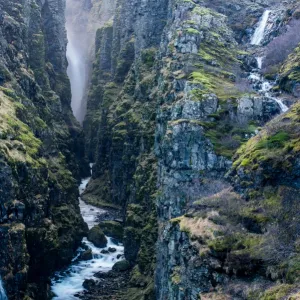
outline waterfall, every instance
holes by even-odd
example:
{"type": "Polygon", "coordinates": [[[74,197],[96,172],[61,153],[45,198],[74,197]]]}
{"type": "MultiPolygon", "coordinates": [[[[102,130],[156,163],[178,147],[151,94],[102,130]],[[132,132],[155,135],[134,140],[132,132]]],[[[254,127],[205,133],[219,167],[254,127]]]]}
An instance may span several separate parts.
{"type": "Polygon", "coordinates": [[[76,45],[76,35],[69,30],[68,31],[68,42],[67,51],[68,67],[67,71],[71,84],[72,99],[71,104],[74,115],[79,122],[82,123],[85,114],[84,101],[85,92],[87,84],[87,66],[85,61],[85,57],[81,54],[81,48],[76,45]]]}
{"type": "Polygon", "coordinates": [[[265,29],[266,28],[269,17],[271,11],[270,10],[266,10],[263,15],[259,23],[251,40],[251,45],[260,45],[264,37],[265,29]]]}
{"type": "Polygon", "coordinates": [[[5,291],[1,277],[0,275],[0,300],[8,300],[8,298],[5,291]]]}
{"type": "Polygon", "coordinates": [[[91,35],[87,28],[87,16],[88,12],[84,8],[84,1],[70,0],[66,0],[66,24],[68,43],[66,56],[67,54],[68,66],[67,73],[70,80],[72,96],[71,105],[74,115],[79,122],[82,123],[86,112],[86,92],[88,84],[88,76],[91,62],[90,60],[89,53],[91,42],[94,38],[94,35],[91,35]]]}
{"type": "Polygon", "coordinates": [[[273,98],[278,104],[279,105],[282,112],[286,112],[289,108],[283,103],[281,99],[275,98],[273,96],[273,98]]]}
{"type": "Polygon", "coordinates": [[[258,68],[261,69],[262,68],[263,58],[264,57],[256,57],[258,68]]]}

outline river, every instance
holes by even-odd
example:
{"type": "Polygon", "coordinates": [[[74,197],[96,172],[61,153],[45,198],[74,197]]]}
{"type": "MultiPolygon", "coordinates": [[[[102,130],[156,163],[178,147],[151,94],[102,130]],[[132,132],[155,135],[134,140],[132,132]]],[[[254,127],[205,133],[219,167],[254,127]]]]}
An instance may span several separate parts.
{"type": "MultiPolygon", "coordinates": [[[[93,252],[93,259],[86,261],[79,261],[78,258],[85,249],[79,248],[77,253],[69,267],[61,271],[56,273],[52,280],[52,291],[56,296],[52,299],[63,300],[79,299],[76,295],[84,290],[83,283],[85,279],[91,279],[98,280],[94,276],[95,273],[102,272],[107,272],[111,270],[113,265],[119,260],[123,260],[124,249],[123,245],[118,243],[111,238],[107,236],[108,243],[106,248],[100,248],[96,247],[84,237],[82,242],[93,252]],[[109,246],[115,248],[117,252],[106,254],[101,254],[102,249],[108,250],[109,246]]],[[[106,211],[91,205],[87,204],[79,198],[80,204],[80,208],[84,221],[88,224],[89,229],[98,224],[99,215],[107,213],[106,211]]],[[[86,187],[90,179],[91,178],[83,179],[79,187],[79,193],[82,194],[86,187]]]]}

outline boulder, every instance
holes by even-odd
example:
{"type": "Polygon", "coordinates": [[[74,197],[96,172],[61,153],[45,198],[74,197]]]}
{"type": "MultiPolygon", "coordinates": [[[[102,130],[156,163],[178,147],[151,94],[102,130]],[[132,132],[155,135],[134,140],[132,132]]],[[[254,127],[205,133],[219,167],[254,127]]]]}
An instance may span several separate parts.
{"type": "Polygon", "coordinates": [[[92,250],[90,249],[88,250],[87,250],[81,253],[80,258],[82,260],[91,260],[93,257],[92,250]]]}
{"type": "Polygon", "coordinates": [[[97,225],[90,229],[90,230],[88,233],[87,239],[91,242],[97,247],[104,248],[102,247],[106,247],[107,243],[107,239],[106,239],[105,235],[101,229],[98,225],[97,225]]]}
{"type": "Polygon", "coordinates": [[[124,260],[120,261],[114,264],[114,266],[112,268],[113,271],[122,272],[128,270],[130,267],[130,265],[128,261],[127,260],[124,260]]]}
{"type": "Polygon", "coordinates": [[[104,221],[99,224],[99,225],[105,234],[106,235],[113,238],[117,240],[122,240],[123,238],[123,229],[122,225],[118,222],[114,221],[104,221]]]}

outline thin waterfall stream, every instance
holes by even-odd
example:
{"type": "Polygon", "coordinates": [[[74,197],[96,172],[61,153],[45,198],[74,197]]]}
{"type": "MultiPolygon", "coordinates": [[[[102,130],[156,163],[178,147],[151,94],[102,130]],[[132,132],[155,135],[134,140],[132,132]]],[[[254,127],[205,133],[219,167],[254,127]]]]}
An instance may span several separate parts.
{"type": "Polygon", "coordinates": [[[264,37],[265,31],[268,21],[271,12],[270,10],[266,10],[263,15],[260,22],[259,21],[258,27],[257,27],[251,40],[251,45],[260,45],[264,37]]]}
{"type": "Polygon", "coordinates": [[[1,277],[0,275],[0,300],[8,300],[8,298],[5,291],[1,277]]]}
{"type": "MultiPolygon", "coordinates": [[[[262,71],[263,61],[265,57],[261,56],[256,57],[257,65],[257,69],[253,69],[249,76],[249,80],[252,84],[254,89],[258,91],[262,95],[276,102],[279,106],[282,113],[287,111],[288,107],[283,103],[281,99],[273,95],[272,90],[276,83],[275,81],[266,80],[263,75],[262,71]]],[[[265,32],[268,22],[271,11],[267,9],[263,14],[259,23],[252,37],[250,44],[256,46],[260,46],[265,36],[265,32]]]]}
{"type": "MultiPolygon", "coordinates": [[[[52,299],[63,300],[71,300],[78,299],[77,294],[84,291],[83,282],[87,279],[93,279],[97,282],[97,278],[93,276],[99,272],[106,272],[110,271],[116,262],[123,259],[124,249],[123,245],[111,238],[107,237],[108,242],[106,248],[99,248],[85,238],[84,237],[82,242],[86,248],[91,249],[92,251],[93,258],[89,260],[80,260],[80,255],[86,250],[80,247],[70,266],[64,270],[57,272],[52,280],[52,291],[56,296],[52,299]],[[115,249],[115,252],[110,252],[111,247],[115,249]]],[[[80,210],[84,220],[90,229],[99,223],[98,218],[102,215],[106,213],[106,211],[100,208],[87,204],[79,198],[80,204],[80,210]]],[[[79,187],[79,194],[83,193],[90,179],[91,178],[84,178],[79,187]]]]}

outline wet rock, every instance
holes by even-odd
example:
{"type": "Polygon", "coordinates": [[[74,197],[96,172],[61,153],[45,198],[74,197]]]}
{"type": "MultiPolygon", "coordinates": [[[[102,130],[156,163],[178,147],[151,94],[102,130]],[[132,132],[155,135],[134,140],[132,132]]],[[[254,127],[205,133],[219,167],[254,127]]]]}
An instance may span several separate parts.
{"type": "Polygon", "coordinates": [[[97,225],[90,229],[90,230],[88,234],[87,239],[91,242],[97,247],[101,247],[100,248],[106,247],[107,243],[107,239],[106,239],[105,235],[101,229],[98,225],[97,225]]]}
{"type": "Polygon", "coordinates": [[[109,251],[104,249],[100,251],[102,252],[100,253],[105,254],[109,254],[109,251]]]}
{"type": "Polygon", "coordinates": [[[83,260],[91,260],[93,257],[92,250],[91,249],[84,251],[82,254],[81,252],[80,259],[83,260]]]}
{"type": "Polygon", "coordinates": [[[108,250],[109,252],[113,253],[117,251],[117,249],[115,248],[109,247],[108,250]]]}

